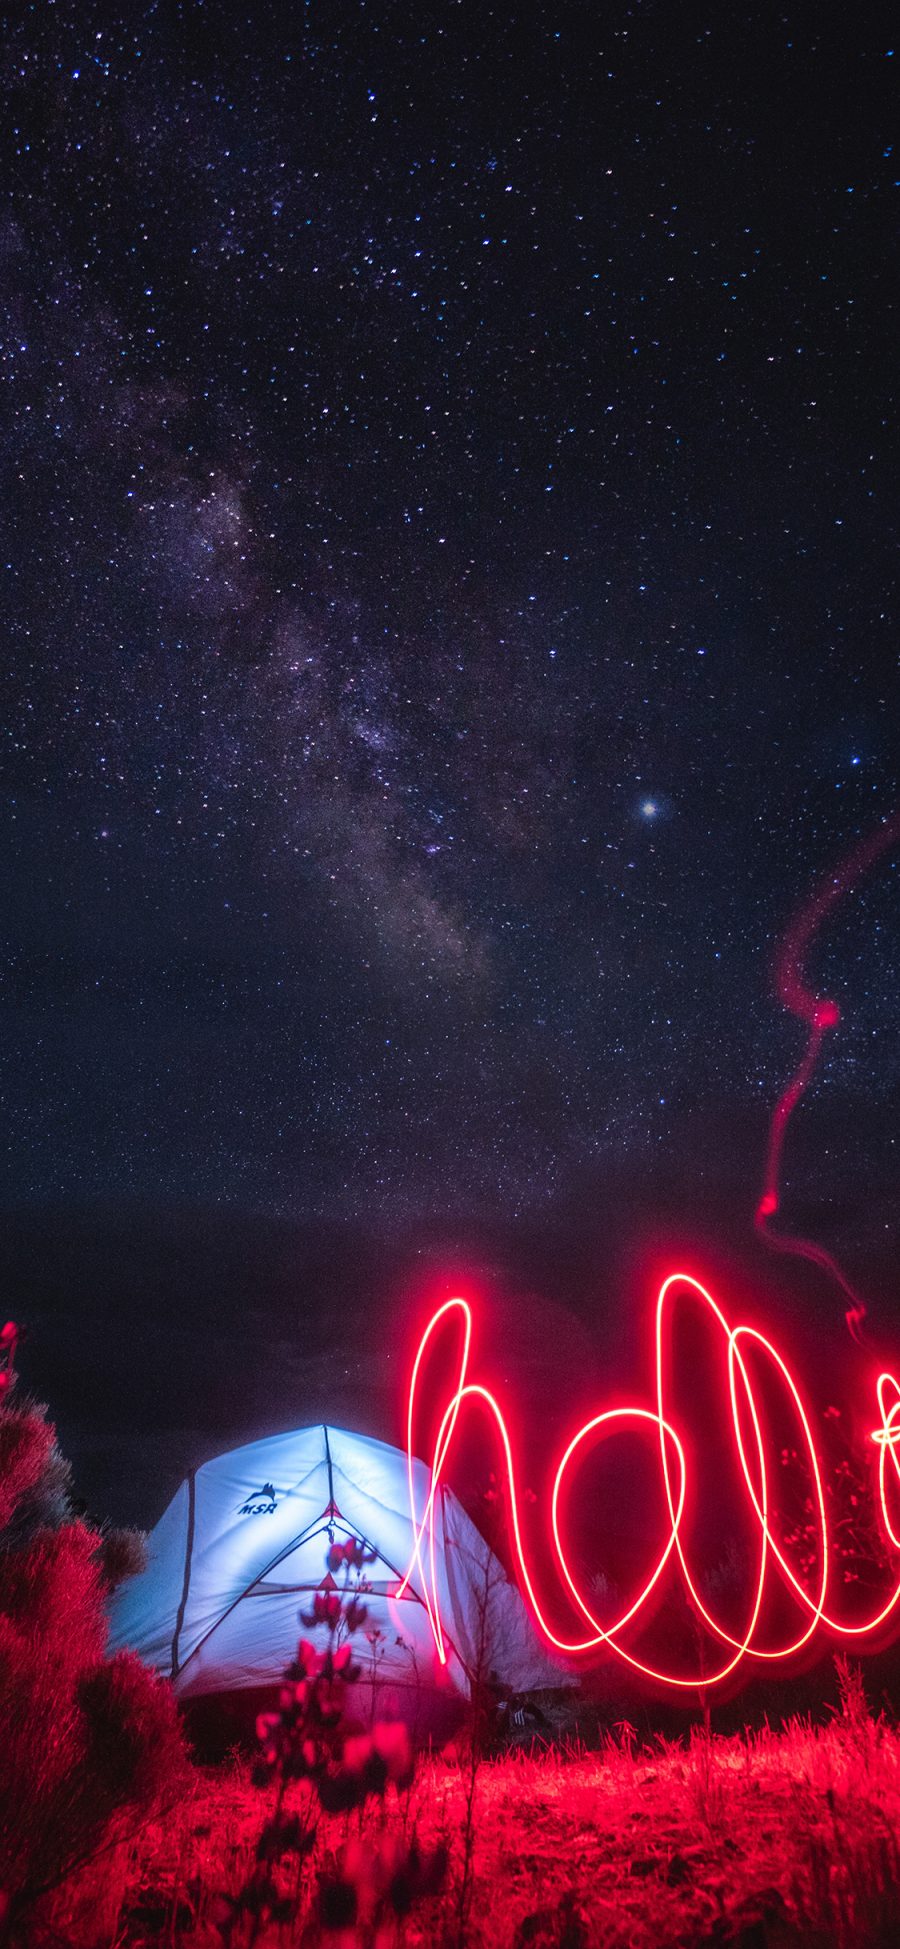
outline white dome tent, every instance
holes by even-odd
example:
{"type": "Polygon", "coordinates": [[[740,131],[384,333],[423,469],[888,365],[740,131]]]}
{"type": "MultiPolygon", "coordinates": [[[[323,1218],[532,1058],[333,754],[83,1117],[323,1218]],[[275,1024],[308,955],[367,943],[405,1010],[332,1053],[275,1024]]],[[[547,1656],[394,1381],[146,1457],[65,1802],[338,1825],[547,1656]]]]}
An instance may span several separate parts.
{"type": "MultiPolygon", "coordinates": [[[[516,1588],[452,1493],[442,1483],[434,1510],[437,1588],[448,1655],[446,1668],[439,1666],[418,1565],[401,1597],[397,1595],[415,1550],[405,1452],[370,1438],[321,1425],[251,1443],[208,1462],[190,1474],[149,1536],[147,1568],[120,1588],[111,1601],[111,1648],[129,1647],[171,1680],[181,1701],[277,1686],[302,1634],[323,1645],[326,1628],[300,1624],[298,1612],[311,1610],[315,1591],[334,1587],[325,1563],[330,1543],[356,1536],[376,1555],[365,1567],[367,1627],[383,1634],[374,1644],[360,1634],[354,1642],[363,1671],[353,1699],[366,1718],[380,1705],[399,1711],[422,1732],[446,1717],[447,1698],[465,1698],[477,1673],[515,1694],[567,1684],[566,1672],[543,1650],[516,1588]]],[[[417,1510],[425,1510],[431,1472],[417,1460],[413,1471],[417,1510]]]]}

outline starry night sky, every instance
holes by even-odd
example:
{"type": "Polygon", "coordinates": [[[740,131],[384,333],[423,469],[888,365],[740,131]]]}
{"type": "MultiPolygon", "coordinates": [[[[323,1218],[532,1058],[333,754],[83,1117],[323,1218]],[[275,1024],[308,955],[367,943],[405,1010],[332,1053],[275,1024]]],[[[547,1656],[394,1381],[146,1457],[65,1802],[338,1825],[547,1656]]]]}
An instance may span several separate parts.
{"type": "MultiPolygon", "coordinates": [[[[900,800],[893,385],[896,61],[864,13],[654,4],[486,6],[474,0],[108,7],[61,0],[14,20],[2,53],[0,256],[5,317],[1,575],[4,636],[3,1307],[27,1323],[26,1382],[50,1400],[86,1493],[100,1509],[152,1521],[186,1465],[254,1434],[326,1416],[397,1437],[402,1357],[420,1302],[456,1273],[486,1295],[519,1393],[570,1408],[565,1376],[634,1353],[651,1264],[672,1238],[773,1292],[799,1322],[843,1334],[843,1303],[817,1272],[770,1262],[752,1237],[768,1115],[802,1040],[772,996],[771,959],[794,910],[835,858],[900,800]]],[[[787,1148],[785,1217],[841,1253],[885,1334],[897,1312],[900,877],[895,858],[833,918],[811,969],[845,1016],[787,1148]]]]}

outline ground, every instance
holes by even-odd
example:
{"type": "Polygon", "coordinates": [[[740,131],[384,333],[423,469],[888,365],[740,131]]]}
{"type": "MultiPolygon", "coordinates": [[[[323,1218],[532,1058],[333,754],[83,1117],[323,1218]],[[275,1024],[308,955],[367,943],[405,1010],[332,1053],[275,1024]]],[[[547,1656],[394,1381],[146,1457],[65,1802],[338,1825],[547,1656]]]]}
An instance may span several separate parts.
{"type": "MultiPolygon", "coordinates": [[[[333,1941],[342,1949],[377,1938],[347,1931],[322,1938],[316,1916],[316,1891],[342,1846],[417,1833],[427,1848],[445,1841],[451,1858],[442,1895],[417,1901],[405,1919],[377,1937],[378,1949],[425,1944],[518,1949],[663,1949],[664,1945],[734,1944],[743,1949],[885,1949],[900,1942],[900,1736],[893,1726],[869,1716],[860,1691],[827,1726],[799,1723],[727,1739],[695,1732],[687,1742],[634,1749],[627,1728],[595,1752],[516,1753],[470,1765],[465,1751],[421,1761],[409,1794],[389,1794],[382,1810],[320,1820],[314,1852],[299,1874],[300,1904],[290,1921],[258,1931],[259,1945],[333,1941]],[[466,1870],[466,1804],[474,1782],[474,1795],[466,1870]]],[[[100,1945],[175,1944],[197,1949],[222,1943],[223,1896],[235,1892],[252,1872],[258,1838],[272,1795],[253,1785],[245,1764],[194,1773],[191,1789],[166,1815],[97,1863],[71,1904],[66,1940],[100,1945]]],[[[295,1899],[299,1872],[294,1861],[282,1885],[295,1899]]],[[[253,1933],[242,1920],[230,1940],[245,1944],[253,1933]]]]}

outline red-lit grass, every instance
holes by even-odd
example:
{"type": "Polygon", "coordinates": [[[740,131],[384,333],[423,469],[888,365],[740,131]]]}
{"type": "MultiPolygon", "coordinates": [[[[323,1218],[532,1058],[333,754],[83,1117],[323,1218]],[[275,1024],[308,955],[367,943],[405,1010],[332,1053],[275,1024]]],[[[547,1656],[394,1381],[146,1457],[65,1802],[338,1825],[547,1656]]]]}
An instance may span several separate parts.
{"type": "MultiPolygon", "coordinates": [[[[471,1947],[652,1949],[728,1942],[749,1949],[881,1949],[900,1938],[900,1733],[869,1715],[853,1675],[844,1681],[844,1712],[825,1728],[795,1721],[780,1731],[657,1743],[639,1751],[610,1738],[602,1750],[515,1754],[482,1763],[477,1774],[473,1886],[464,1939],[471,1947]]],[[[267,1803],[243,1766],[195,1773],[189,1793],[173,1811],[108,1857],[56,1918],[57,1941],[112,1944],[219,1945],[220,1898],[246,1881],[267,1803]]],[[[378,1949],[404,1944],[460,1945],[458,1891],[469,1775],[466,1765],[446,1758],[422,1761],[409,1797],[388,1796],[384,1817],[387,1828],[417,1829],[424,1843],[448,1842],[451,1873],[440,1899],[418,1904],[395,1933],[379,1938],[378,1949]]],[[[322,1819],[297,1921],[257,1939],[281,1945],[322,1940],[309,1918],[317,1872],[361,1824],[357,1815],[322,1819]]],[[[325,1938],[347,1949],[362,1937],[325,1938]]]]}

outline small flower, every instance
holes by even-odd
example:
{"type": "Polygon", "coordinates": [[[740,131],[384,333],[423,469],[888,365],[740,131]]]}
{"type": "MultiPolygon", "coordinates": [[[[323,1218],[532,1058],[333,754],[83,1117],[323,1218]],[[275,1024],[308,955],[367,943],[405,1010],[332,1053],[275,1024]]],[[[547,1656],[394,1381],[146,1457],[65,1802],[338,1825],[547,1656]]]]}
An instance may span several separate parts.
{"type": "Polygon", "coordinates": [[[338,1591],[329,1591],[317,1590],[314,1595],[312,1609],[308,1612],[300,1612],[300,1621],[308,1627],[325,1624],[330,1630],[335,1629],[341,1615],[341,1599],[338,1591]]]}
{"type": "Polygon", "coordinates": [[[373,1728],[372,1739],[373,1748],[386,1767],[388,1778],[402,1791],[412,1783],[415,1769],[409,1732],[403,1721],[378,1721],[373,1728]]]}
{"type": "Polygon", "coordinates": [[[301,1639],[298,1643],[296,1658],[287,1675],[298,1680],[315,1677],[322,1668],[323,1657],[309,1640],[301,1639]]]}
{"type": "Polygon", "coordinates": [[[373,1749],[373,1739],[368,1734],[352,1735],[345,1739],[343,1746],[342,1764],[352,1774],[359,1774],[363,1773],[370,1759],[373,1749]]]}
{"type": "Polygon", "coordinates": [[[314,1699],[316,1716],[323,1726],[337,1726],[344,1711],[346,1687],[341,1679],[322,1676],[317,1683],[314,1699]]]}
{"type": "Polygon", "coordinates": [[[349,1537],[342,1542],[334,1542],[329,1549],[327,1559],[328,1568],[333,1574],[343,1567],[360,1571],[366,1564],[375,1561],[375,1552],[367,1549],[362,1540],[349,1537]]]}

